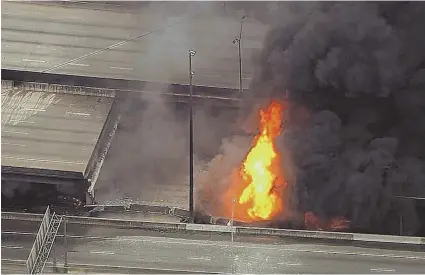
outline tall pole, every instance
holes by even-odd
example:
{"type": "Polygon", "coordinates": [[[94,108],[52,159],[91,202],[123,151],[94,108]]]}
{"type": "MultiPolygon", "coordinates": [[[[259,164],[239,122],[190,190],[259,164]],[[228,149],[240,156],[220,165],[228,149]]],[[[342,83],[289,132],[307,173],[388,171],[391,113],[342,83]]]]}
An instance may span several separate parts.
{"type": "Polygon", "coordinates": [[[243,20],[244,20],[246,16],[244,15],[241,19],[240,28],[239,37],[234,39],[233,42],[233,44],[238,43],[238,52],[239,70],[239,91],[242,95],[243,90],[242,81],[242,61],[241,46],[243,26],[243,20]]]}
{"type": "Polygon", "coordinates": [[[64,228],[63,226],[64,232],[64,246],[65,250],[64,261],[64,272],[67,273],[68,273],[68,252],[67,235],[67,219],[65,215],[63,220],[64,228]]]}
{"type": "Polygon", "coordinates": [[[194,153],[193,144],[193,77],[194,73],[192,70],[192,57],[197,53],[193,50],[189,50],[189,76],[190,82],[189,95],[189,185],[190,183],[189,190],[189,203],[190,219],[190,223],[194,223],[194,161],[193,157],[194,153]]]}
{"type": "Polygon", "coordinates": [[[232,201],[232,210],[231,225],[231,241],[233,244],[234,238],[234,234],[233,230],[235,229],[233,229],[234,223],[234,209],[235,211],[234,207],[235,209],[236,198],[233,198],[232,201]]]}

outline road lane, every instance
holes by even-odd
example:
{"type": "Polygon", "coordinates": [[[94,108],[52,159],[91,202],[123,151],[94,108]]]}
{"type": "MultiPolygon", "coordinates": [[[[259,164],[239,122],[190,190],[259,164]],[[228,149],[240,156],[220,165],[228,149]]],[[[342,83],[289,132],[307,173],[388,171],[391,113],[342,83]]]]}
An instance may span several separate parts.
{"type": "MultiPolygon", "coordinates": [[[[425,252],[366,247],[357,246],[332,242],[320,242],[309,240],[300,240],[270,236],[240,236],[236,235],[234,243],[230,242],[230,236],[204,233],[161,232],[94,227],[78,230],[78,225],[69,224],[68,233],[73,236],[78,232],[85,236],[68,238],[69,250],[69,262],[77,264],[88,264],[170,269],[211,272],[272,273],[381,273],[385,272],[398,273],[421,273],[425,268],[425,252]]],[[[22,260],[27,256],[32,245],[37,227],[35,223],[2,221],[2,252],[3,258],[8,259],[22,260]],[[19,235],[5,234],[12,229],[31,232],[32,235],[19,235]]],[[[59,261],[63,256],[62,239],[59,238],[56,250],[59,261]]]]}
{"type": "Polygon", "coordinates": [[[39,168],[70,171],[84,172],[88,161],[96,144],[113,102],[113,98],[40,92],[12,89],[2,89],[1,123],[2,129],[1,133],[2,141],[2,165],[32,168],[39,168]]]}
{"type": "MultiPolygon", "coordinates": [[[[133,13],[128,10],[96,10],[84,5],[49,5],[13,2],[4,2],[2,8],[2,68],[40,71],[69,60],[104,48],[124,40],[162,27],[173,22],[184,21],[163,31],[155,32],[135,41],[105,52],[82,59],[55,70],[54,73],[61,73],[162,82],[169,83],[187,84],[187,52],[189,48],[195,48],[197,53],[193,66],[196,70],[195,85],[237,88],[239,73],[237,47],[231,43],[238,32],[240,16],[235,14],[224,17],[218,16],[213,8],[208,7],[201,10],[197,8],[184,9],[172,8],[172,4],[162,5],[149,5],[138,9],[133,13]],[[202,15],[184,20],[199,11],[202,15]]],[[[254,69],[251,59],[253,54],[259,51],[268,26],[262,24],[248,17],[244,22],[243,59],[243,69],[244,87],[248,87],[254,69]]]]}
{"type": "MultiPolygon", "coordinates": [[[[138,267],[149,268],[159,268],[216,272],[228,272],[232,271],[250,273],[293,273],[364,273],[377,272],[384,270],[392,270],[397,273],[420,273],[425,267],[425,252],[415,252],[393,251],[379,249],[370,249],[324,245],[299,244],[277,245],[265,245],[257,243],[238,242],[233,244],[229,241],[212,241],[157,237],[139,236],[135,237],[123,237],[102,241],[94,241],[80,240],[73,244],[68,258],[71,263],[138,267]]],[[[19,259],[19,246],[26,247],[25,252],[29,253],[29,246],[18,242],[3,242],[2,253],[4,258],[19,259]]]]}

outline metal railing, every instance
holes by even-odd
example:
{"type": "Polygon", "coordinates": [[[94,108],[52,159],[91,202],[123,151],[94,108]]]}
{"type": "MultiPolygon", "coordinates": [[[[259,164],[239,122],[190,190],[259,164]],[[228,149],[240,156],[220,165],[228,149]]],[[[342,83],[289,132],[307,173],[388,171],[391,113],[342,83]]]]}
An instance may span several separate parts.
{"type": "Polygon", "coordinates": [[[47,261],[49,257],[53,247],[57,233],[61,224],[63,217],[56,214],[57,213],[50,214],[50,210],[48,206],[45,213],[38,232],[33,246],[31,250],[30,254],[26,263],[27,269],[29,274],[38,274],[42,272],[47,261]]]}
{"type": "Polygon", "coordinates": [[[38,232],[34,243],[28,258],[26,262],[26,266],[29,273],[31,274],[32,271],[36,262],[38,254],[41,249],[42,245],[43,247],[43,242],[47,233],[49,229],[50,223],[50,209],[48,206],[44,215],[38,232]]]}
{"type": "Polygon", "coordinates": [[[58,231],[63,217],[58,215],[55,213],[53,213],[50,224],[49,229],[45,237],[44,241],[37,258],[32,271],[31,274],[37,274],[42,273],[43,270],[47,260],[48,260],[51,251],[58,231]]]}

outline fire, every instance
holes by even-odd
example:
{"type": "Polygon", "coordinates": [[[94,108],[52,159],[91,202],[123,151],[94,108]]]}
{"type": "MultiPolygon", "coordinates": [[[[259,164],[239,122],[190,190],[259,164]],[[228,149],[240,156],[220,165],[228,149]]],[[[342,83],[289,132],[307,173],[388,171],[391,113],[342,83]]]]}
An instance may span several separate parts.
{"type": "Polygon", "coordinates": [[[305,223],[306,229],[310,230],[329,231],[337,231],[344,230],[348,228],[350,224],[350,221],[342,217],[336,217],[332,218],[329,220],[321,220],[312,212],[310,211],[305,213],[304,218],[305,216],[305,223]]]}
{"type": "Polygon", "coordinates": [[[281,132],[281,127],[283,116],[283,107],[278,101],[273,101],[266,110],[260,110],[260,133],[256,136],[253,146],[244,160],[239,170],[240,176],[246,186],[239,198],[239,203],[249,205],[246,211],[249,217],[254,220],[263,220],[271,218],[282,210],[282,202],[280,197],[275,190],[278,186],[284,185],[284,180],[280,173],[280,157],[275,147],[275,139],[281,132]]]}

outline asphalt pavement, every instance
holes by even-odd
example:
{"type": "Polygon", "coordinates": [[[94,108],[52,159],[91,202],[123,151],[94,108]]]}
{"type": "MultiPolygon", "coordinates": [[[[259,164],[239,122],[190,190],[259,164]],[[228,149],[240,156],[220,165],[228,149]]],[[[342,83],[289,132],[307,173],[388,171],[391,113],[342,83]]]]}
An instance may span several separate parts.
{"type": "MultiPolygon", "coordinates": [[[[244,273],[422,273],[425,268],[425,252],[360,247],[330,243],[316,243],[264,236],[260,237],[236,237],[235,242],[231,242],[229,235],[204,234],[198,237],[194,234],[185,234],[177,232],[159,232],[155,234],[136,230],[110,229],[109,234],[102,234],[98,228],[93,228],[78,238],[69,238],[69,247],[68,262],[72,264],[82,264],[106,266],[125,266],[137,268],[144,268],[191,271],[195,272],[244,273]],[[95,236],[114,235],[107,238],[100,238],[95,236]]],[[[21,235],[10,238],[3,232],[10,228],[2,228],[2,259],[22,260],[27,256],[32,245],[33,235],[21,235]]],[[[60,261],[63,254],[63,246],[60,240],[56,248],[57,257],[60,261]]]]}
{"type": "MultiPolygon", "coordinates": [[[[95,9],[89,4],[53,5],[46,2],[2,2],[2,68],[36,71],[41,71],[73,59],[86,56],[50,72],[57,73],[96,76],[109,78],[132,79],[165,83],[188,84],[188,49],[195,49],[197,53],[193,65],[196,74],[194,80],[194,85],[234,88],[238,88],[239,67],[238,58],[238,47],[231,42],[239,35],[240,21],[242,14],[235,13],[224,16],[219,15],[213,3],[207,4],[200,8],[179,8],[170,3],[161,5],[153,4],[137,9],[95,9]],[[131,43],[124,43],[107,51],[101,51],[94,55],[92,53],[139,35],[143,36],[131,43]]],[[[253,72],[252,55],[260,50],[268,27],[250,18],[245,18],[242,48],[244,87],[248,87],[253,72]]]]}

